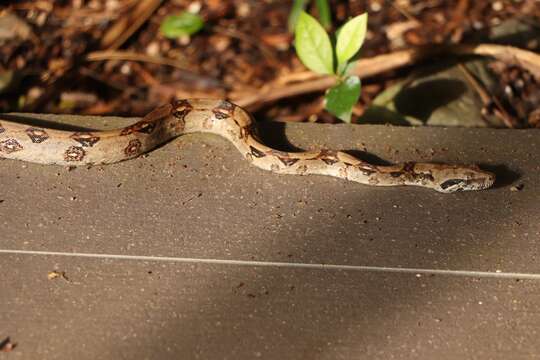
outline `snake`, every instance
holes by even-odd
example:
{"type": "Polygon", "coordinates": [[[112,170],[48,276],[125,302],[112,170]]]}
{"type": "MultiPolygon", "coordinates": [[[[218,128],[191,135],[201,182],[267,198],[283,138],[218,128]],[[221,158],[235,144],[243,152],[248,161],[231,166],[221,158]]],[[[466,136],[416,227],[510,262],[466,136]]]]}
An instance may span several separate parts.
{"type": "Polygon", "coordinates": [[[390,165],[378,165],[360,159],[346,152],[326,149],[292,152],[282,151],[268,146],[261,141],[256,123],[248,111],[226,100],[204,99],[178,99],[158,107],[133,124],[119,129],[99,131],[72,131],[39,127],[0,119],[0,158],[15,159],[34,163],[67,166],[87,166],[109,164],[131,159],[148,152],[182,134],[195,133],[210,133],[219,135],[230,141],[243,157],[256,167],[276,173],[304,175],[312,174],[327,175],[363,184],[377,186],[393,186],[408,185],[429,188],[443,193],[486,189],[492,186],[495,180],[495,175],[475,165],[455,165],[435,163],[412,162],[390,165]]]}

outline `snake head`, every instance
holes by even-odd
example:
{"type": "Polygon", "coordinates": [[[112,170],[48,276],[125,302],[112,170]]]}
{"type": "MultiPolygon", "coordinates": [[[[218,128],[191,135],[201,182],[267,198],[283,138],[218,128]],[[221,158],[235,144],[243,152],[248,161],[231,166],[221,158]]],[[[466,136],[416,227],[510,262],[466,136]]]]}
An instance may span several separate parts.
{"type": "MultiPolygon", "coordinates": [[[[493,173],[482,170],[477,166],[473,165],[469,166],[460,165],[456,166],[448,165],[440,165],[435,167],[431,167],[429,171],[432,178],[433,188],[438,191],[444,193],[448,193],[460,191],[482,190],[491,187],[495,181],[495,176],[493,173]]],[[[418,167],[422,164],[417,164],[415,171],[419,171],[418,167]]]]}

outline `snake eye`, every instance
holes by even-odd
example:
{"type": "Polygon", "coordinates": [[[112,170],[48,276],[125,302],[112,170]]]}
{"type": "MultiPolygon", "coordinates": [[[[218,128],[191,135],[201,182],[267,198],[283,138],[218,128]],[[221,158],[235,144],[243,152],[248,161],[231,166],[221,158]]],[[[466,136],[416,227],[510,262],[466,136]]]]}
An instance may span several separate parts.
{"type": "Polygon", "coordinates": [[[446,190],[451,187],[453,187],[457,186],[461,189],[460,185],[463,185],[467,183],[466,180],[460,179],[451,179],[444,182],[440,185],[441,189],[446,190]]]}

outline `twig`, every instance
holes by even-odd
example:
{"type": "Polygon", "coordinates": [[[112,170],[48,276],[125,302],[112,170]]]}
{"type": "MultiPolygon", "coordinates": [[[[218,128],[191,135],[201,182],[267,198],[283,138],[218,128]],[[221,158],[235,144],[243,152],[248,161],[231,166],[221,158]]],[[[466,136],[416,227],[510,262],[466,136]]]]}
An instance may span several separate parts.
{"type": "Polygon", "coordinates": [[[410,21],[415,21],[413,22],[419,23],[418,19],[414,16],[407,10],[398,4],[397,5],[396,1],[388,0],[386,1],[397,11],[410,21]]]}
{"type": "Polygon", "coordinates": [[[139,2],[132,12],[128,15],[120,18],[112,25],[104,35],[101,42],[101,48],[112,50],[117,49],[136,31],[142,26],[159,6],[163,0],[144,0],[139,2]]]}
{"type": "Polygon", "coordinates": [[[514,128],[518,127],[518,123],[515,120],[504,108],[496,96],[490,94],[486,88],[470,71],[466,66],[459,62],[458,67],[463,73],[466,79],[478,94],[485,108],[487,109],[494,105],[494,114],[502,120],[505,125],[509,128],[514,128]]]}
{"type": "Polygon", "coordinates": [[[459,43],[462,37],[463,32],[463,28],[461,25],[465,17],[466,12],[469,7],[469,0],[459,0],[458,4],[457,4],[450,20],[446,26],[446,32],[450,33],[451,37],[452,43],[459,43]]]}
{"type": "Polygon", "coordinates": [[[161,65],[171,66],[184,71],[190,71],[186,69],[186,63],[174,59],[148,55],[134,52],[130,51],[123,51],[107,50],[105,51],[95,51],[87,54],[86,59],[88,61],[118,60],[135,61],[151,63],[161,65]]]}
{"type": "Polygon", "coordinates": [[[106,51],[96,51],[88,54],[84,60],[88,61],[118,60],[131,61],[152,63],[157,65],[170,66],[176,68],[180,76],[187,81],[192,83],[204,84],[204,86],[214,88],[224,88],[225,86],[222,82],[215,78],[210,76],[200,74],[195,71],[189,70],[182,66],[184,64],[174,59],[135,53],[137,52],[108,50],[106,51]]]}
{"type": "Polygon", "coordinates": [[[267,46],[263,42],[244,33],[233,28],[229,28],[215,25],[210,28],[214,33],[220,34],[243,41],[259,49],[263,54],[266,57],[273,62],[277,64],[277,58],[274,52],[267,46]]]}
{"type": "Polygon", "coordinates": [[[125,90],[125,84],[112,80],[110,77],[102,75],[103,74],[97,72],[94,70],[84,66],[79,67],[79,73],[85,76],[95,80],[104,84],[116,90],[121,91],[125,90]]]}
{"type": "MultiPolygon", "coordinates": [[[[540,55],[529,51],[513,47],[493,44],[482,44],[472,45],[458,44],[460,45],[442,46],[427,45],[421,47],[398,51],[360,60],[352,73],[365,78],[403,67],[413,65],[434,57],[444,55],[454,55],[469,56],[473,55],[493,57],[508,63],[517,63],[533,74],[538,81],[540,81],[540,55]]],[[[231,99],[241,106],[245,107],[252,111],[257,109],[266,104],[284,98],[325,90],[334,85],[337,80],[331,76],[320,76],[298,84],[279,84],[279,80],[262,88],[257,94],[245,98],[231,99]]]]}
{"type": "Polygon", "coordinates": [[[281,75],[277,80],[276,78],[276,83],[283,84],[287,84],[304,81],[311,80],[319,76],[315,73],[311,71],[301,71],[303,72],[298,72],[288,73],[281,75]]]}
{"type": "Polygon", "coordinates": [[[490,44],[480,44],[476,45],[456,45],[451,48],[453,53],[457,55],[477,55],[493,57],[504,62],[517,64],[531,72],[537,81],[540,81],[540,55],[531,51],[526,50],[515,47],[509,46],[490,44]]]}

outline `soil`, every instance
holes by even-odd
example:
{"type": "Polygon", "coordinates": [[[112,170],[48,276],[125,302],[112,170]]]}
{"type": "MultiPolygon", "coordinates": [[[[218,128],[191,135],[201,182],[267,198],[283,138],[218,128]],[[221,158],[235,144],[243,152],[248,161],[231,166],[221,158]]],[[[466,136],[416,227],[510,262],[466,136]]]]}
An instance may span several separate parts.
{"type": "MultiPolygon", "coordinates": [[[[0,9],[0,77],[0,112],[19,111],[105,115],[141,116],[157,106],[174,98],[191,97],[217,97],[237,100],[257,92],[268,84],[307,73],[294,52],[293,38],[287,26],[292,1],[249,0],[163,1],[108,0],[98,1],[73,0],[69,1],[6,1],[0,9]],[[205,21],[204,30],[190,37],[169,40],[160,33],[159,27],[166,16],[188,10],[199,13],[205,21]]],[[[362,58],[419,45],[477,42],[487,39],[492,28],[507,20],[527,16],[532,26],[538,28],[540,16],[540,2],[533,0],[512,1],[432,0],[408,1],[338,1],[330,1],[334,31],[350,17],[367,11],[369,15],[369,30],[362,52],[362,58]]],[[[499,97],[507,112],[519,120],[519,127],[540,127],[540,98],[537,81],[527,71],[514,65],[495,63],[490,69],[500,80],[500,91],[492,96],[499,97]]],[[[256,109],[256,118],[283,121],[340,122],[323,109],[323,93],[316,93],[272,102],[256,109]]],[[[361,100],[354,109],[353,123],[381,91],[397,81],[405,79],[411,73],[409,68],[363,79],[361,100]]],[[[522,46],[534,52],[540,49],[539,40],[532,39],[522,46]]],[[[316,6],[307,7],[309,12],[317,16],[316,6]]]]}

